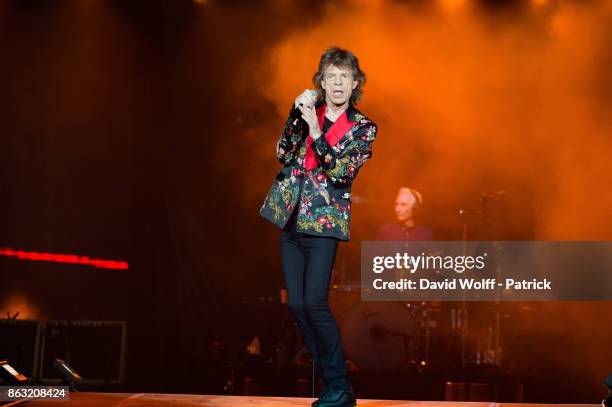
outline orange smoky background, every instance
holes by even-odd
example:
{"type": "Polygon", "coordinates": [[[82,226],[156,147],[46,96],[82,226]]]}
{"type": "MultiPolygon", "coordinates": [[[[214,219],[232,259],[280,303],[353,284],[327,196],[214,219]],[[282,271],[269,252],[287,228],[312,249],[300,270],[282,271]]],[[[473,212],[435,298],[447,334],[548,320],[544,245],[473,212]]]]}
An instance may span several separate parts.
{"type": "MultiPolygon", "coordinates": [[[[245,136],[255,147],[257,163],[270,168],[275,143],[292,100],[306,88],[312,88],[311,79],[322,51],[333,44],[353,50],[367,76],[364,97],[358,107],[380,126],[372,157],[356,181],[354,194],[372,199],[377,212],[390,214],[397,187],[404,184],[421,190],[426,205],[452,211],[478,204],[479,196],[503,191],[511,220],[521,239],[566,240],[610,239],[612,195],[609,165],[612,158],[612,80],[609,69],[612,59],[612,7],[609,2],[572,1],[492,2],[448,0],[435,2],[355,1],[326,4],[318,23],[290,31],[269,48],[257,63],[245,66],[232,94],[233,98],[247,86],[252,87],[277,108],[274,120],[246,131],[245,136]]],[[[274,169],[261,175],[261,182],[244,184],[247,196],[262,200],[274,169]]],[[[278,2],[277,7],[291,8],[291,2],[278,2]]]]}

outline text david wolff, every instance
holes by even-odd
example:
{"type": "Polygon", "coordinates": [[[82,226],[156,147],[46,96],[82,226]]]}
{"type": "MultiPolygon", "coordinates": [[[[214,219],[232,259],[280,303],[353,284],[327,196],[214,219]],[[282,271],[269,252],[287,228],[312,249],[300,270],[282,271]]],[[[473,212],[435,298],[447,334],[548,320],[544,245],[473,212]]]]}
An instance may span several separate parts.
{"type": "Polygon", "coordinates": [[[502,283],[498,283],[495,278],[475,280],[477,279],[446,279],[443,281],[433,281],[422,278],[417,281],[404,278],[397,281],[385,281],[382,279],[377,279],[373,280],[373,288],[376,290],[469,290],[493,290],[499,288],[503,288],[507,290],[552,290],[552,283],[547,279],[539,280],[535,279],[529,280],[521,280],[507,279],[502,283]]]}

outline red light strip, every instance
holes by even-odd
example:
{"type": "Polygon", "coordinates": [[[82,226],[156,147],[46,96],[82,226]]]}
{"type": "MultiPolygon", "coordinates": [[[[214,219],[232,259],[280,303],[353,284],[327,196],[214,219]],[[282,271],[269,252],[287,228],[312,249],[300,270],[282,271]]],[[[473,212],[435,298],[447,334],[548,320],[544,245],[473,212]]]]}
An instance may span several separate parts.
{"type": "Polygon", "coordinates": [[[30,252],[18,250],[14,250],[10,248],[0,248],[0,255],[4,256],[15,257],[21,260],[44,261],[71,264],[80,264],[89,265],[98,268],[109,269],[128,270],[128,263],[124,261],[105,260],[97,259],[92,259],[86,256],[82,256],[66,254],[56,254],[48,253],[30,252]]]}

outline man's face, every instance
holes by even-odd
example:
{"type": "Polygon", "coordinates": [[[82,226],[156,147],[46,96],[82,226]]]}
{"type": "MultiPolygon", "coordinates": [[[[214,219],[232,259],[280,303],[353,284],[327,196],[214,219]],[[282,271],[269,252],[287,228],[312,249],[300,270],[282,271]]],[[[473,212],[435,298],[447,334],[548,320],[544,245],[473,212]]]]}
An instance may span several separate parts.
{"type": "Polygon", "coordinates": [[[350,68],[344,68],[333,65],[328,65],[324,71],[323,78],[321,82],[321,86],[325,92],[326,103],[341,106],[349,101],[353,91],[357,86],[358,82],[354,79],[350,68]]]}
{"type": "Polygon", "coordinates": [[[401,222],[407,221],[413,217],[413,211],[416,204],[416,199],[413,194],[407,191],[403,191],[398,194],[395,203],[395,209],[396,219],[401,222]]]}

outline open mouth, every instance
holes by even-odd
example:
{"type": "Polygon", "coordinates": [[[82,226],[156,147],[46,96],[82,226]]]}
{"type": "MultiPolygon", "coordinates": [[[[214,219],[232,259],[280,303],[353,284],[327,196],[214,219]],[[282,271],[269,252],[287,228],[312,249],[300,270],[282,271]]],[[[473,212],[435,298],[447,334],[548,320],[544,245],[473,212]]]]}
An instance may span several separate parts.
{"type": "Polygon", "coordinates": [[[345,92],[341,91],[335,90],[337,91],[333,91],[332,95],[334,96],[332,97],[342,97],[344,93],[345,92]]]}

